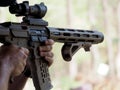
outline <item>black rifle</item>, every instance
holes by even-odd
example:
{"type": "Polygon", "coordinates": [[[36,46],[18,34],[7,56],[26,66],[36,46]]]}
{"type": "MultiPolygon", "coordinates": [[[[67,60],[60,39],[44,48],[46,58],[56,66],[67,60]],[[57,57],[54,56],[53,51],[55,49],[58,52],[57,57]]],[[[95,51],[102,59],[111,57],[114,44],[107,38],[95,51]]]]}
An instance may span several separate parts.
{"type": "Polygon", "coordinates": [[[44,58],[38,55],[38,48],[40,45],[44,45],[44,42],[48,39],[53,39],[54,41],[64,43],[64,44],[61,51],[63,58],[66,61],[70,61],[73,55],[82,47],[86,50],[84,51],[89,51],[92,44],[97,44],[102,42],[104,38],[103,34],[100,32],[96,31],[72,29],[61,28],[47,27],[48,26],[48,22],[47,22],[42,19],[45,15],[47,11],[47,7],[43,4],[45,3],[36,4],[33,6],[29,6],[29,4],[27,1],[23,1],[25,2],[19,4],[15,3],[9,7],[9,9],[10,13],[15,14],[17,15],[15,16],[24,16],[23,19],[24,20],[20,23],[7,22],[3,23],[0,24],[0,42],[7,45],[8,43],[11,44],[15,44],[29,49],[30,50],[29,61],[31,74],[35,88],[37,89],[35,90],[50,90],[52,87],[49,74],[47,62],[45,62],[44,58]]]}

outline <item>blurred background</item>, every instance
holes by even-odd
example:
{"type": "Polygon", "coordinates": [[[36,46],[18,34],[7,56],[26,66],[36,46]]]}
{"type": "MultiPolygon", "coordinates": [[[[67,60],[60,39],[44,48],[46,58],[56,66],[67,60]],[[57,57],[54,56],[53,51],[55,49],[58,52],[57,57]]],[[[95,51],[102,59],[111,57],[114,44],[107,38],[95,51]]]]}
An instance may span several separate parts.
{"type": "MultiPolygon", "coordinates": [[[[93,45],[90,52],[86,52],[82,49],[79,50],[73,57],[72,61],[70,62],[65,62],[61,56],[61,48],[63,44],[59,43],[55,43],[53,47],[54,57],[54,61],[53,65],[49,68],[50,72],[51,80],[52,80],[53,88],[52,90],[119,90],[120,88],[120,0],[29,0],[30,4],[39,4],[40,2],[44,2],[44,3],[48,8],[47,14],[44,18],[44,20],[48,21],[50,26],[54,27],[71,28],[87,30],[97,30],[103,33],[105,38],[103,43],[97,45],[93,45]]],[[[17,18],[13,15],[10,14],[7,7],[5,8],[0,8],[0,22],[12,21],[14,22],[18,21],[21,22],[21,18],[17,18]]],[[[24,90],[35,90],[31,79],[29,79],[26,85],[24,90]]],[[[24,0],[17,0],[18,2],[22,2],[24,0]]]]}

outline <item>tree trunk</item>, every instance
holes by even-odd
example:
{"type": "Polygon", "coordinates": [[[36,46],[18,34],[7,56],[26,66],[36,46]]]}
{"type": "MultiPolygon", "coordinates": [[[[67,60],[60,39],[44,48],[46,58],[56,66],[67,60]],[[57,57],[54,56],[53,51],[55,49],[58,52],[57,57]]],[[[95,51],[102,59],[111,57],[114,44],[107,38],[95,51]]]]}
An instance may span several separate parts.
{"type": "Polygon", "coordinates": [[[112,35],[111,30],[110,32],[111,28],[110,19],[111,19],[109,15],[111,15],[110,10],[110,6],[109,8],[108,1],[106,0],[102,0],[103,9],[104,17],[104,23],[105,29],[107,36],[106,37],[107,47],[108,61],[110,68],[110,76],[113,77],[115,76],[115,65],[113,56],[114,52],[113,51],[113,47],[111,35],[112,35]]]}
{"type": "Polygon", "coordinates": [[[120,80],[120,2],[119,0],[117,7],[117,11],[116,9],[117,13],[117,21],[118,19],[117,23],[118,35],[118,50],[117,48],[118,52],[117,50],[116,62],[117,76],[120,80]]]}
{"type": "MultiPolygon", "coordinates": [[[[72,21],[73,13],[72,4],[72,0],[67,0],[66,5],[67,3],[66,8],[66,10],[67,14],[66,12],[67,23],[68,27],[72,27],[72,21]]],[[[76,76],[77,72],[77,65],[74,55],[72,59],[72,60],[69,65],[69,70],[71,78],[74,78],[76,76]]]]}
{"type": "MultiPolygon", "coordinates": [[[[96,24],[96,19],[97,21],[96,17],[96,13],[98,12],[96,12],[94,4],[98,3],[97,1],[96,3],[95,0],[91,1],[88,0],[88,10],[89,8],[88,13],[88,17],[90,24],[90,28],[94,30],[95,28],[96,30],[95,26],[96,24]],[[95,3],[94,3],[94,2],[95,2],[95,3]]],[[[94,47],[91,47],[91,52],[92,58],[91,63],[92,61],[91,65],[92,63],[92,68],[91,69],[93,70],[91,70],[93,73],[93,75],[96,74],[97,69],[100,62],[100,55],[97,47],[96,46],[92,46],[94,47]]]]}
{"type": "Polygon", "coordinates": [[[112,30],[112,26],[113,26],[111,23],[111,21],[113,17],[112,15],[114,14],[111,12],[111,8],[113,8],[109,6],[108,0],[102,0],[103,9],[104,17],[104,26],[106,33],[107,37],[106,35],[107,50],[108,59],[109,69],[109,76],[111,80],[111,88],[109,89],[113,90],[116,84],[116,70],[115,65],[114,52],[113,48],[112,39],[111,35],[114,35],[112,33],[114,32],[109,30],[112,30]]]}

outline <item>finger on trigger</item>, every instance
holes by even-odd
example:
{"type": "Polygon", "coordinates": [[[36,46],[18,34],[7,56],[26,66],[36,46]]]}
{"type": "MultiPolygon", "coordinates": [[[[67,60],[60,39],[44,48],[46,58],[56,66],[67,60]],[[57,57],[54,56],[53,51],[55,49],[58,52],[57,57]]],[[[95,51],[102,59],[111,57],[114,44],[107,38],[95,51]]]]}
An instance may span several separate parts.
{"type": "Polygon", "coordinates": [[[53,45],[54,43],[55,42],[51,39],[49,39],[44,43],[47,45],[53,45]]]}

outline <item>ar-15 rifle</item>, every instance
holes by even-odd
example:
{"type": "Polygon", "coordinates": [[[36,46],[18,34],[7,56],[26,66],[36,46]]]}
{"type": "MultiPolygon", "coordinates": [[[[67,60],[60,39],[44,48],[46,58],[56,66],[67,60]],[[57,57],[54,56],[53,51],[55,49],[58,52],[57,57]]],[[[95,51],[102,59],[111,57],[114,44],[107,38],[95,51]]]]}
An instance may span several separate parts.
{"type": "Polygon", "coordinates": [[[45,15],[47,11],[47,7],[43,4],[45,3],[36,4],[33,6],[29,6],[29,4],[27,1],[23,1],[25,2],[18,4],[16,3],[12,4],[9,8],[10,13],[15,14],[17,15],[15,16],[24,16],[23,18],[23,22],[19,23],[8,22],[2,23],[0,25],[0,42],[4,44],[8,44],[9,43],[24,47],[29,49],[30,50],[29,61],[30,65],[30,69],[34,85],[36,89],[37,90],[50,90],[52,87],[49,74],[47,63],[45,61],[43,57],[39,56],[38,52],[38,48],[40,45],[44,45],[44,42],[48,39],[53,39],[54,41],[64,43],[64,44],[61,51],[62,53],[62,55],[65,61],[70,61],[73,55],[82,47],[86,50],[84,51],[89,51],[92,44],[97,44],[102,42],[104,38],[103,34],[100,32],[96,31],[72,29],[61,28],[47,27],[48,26],[48,22],[47,22],[42,19],[45,15]]]}

